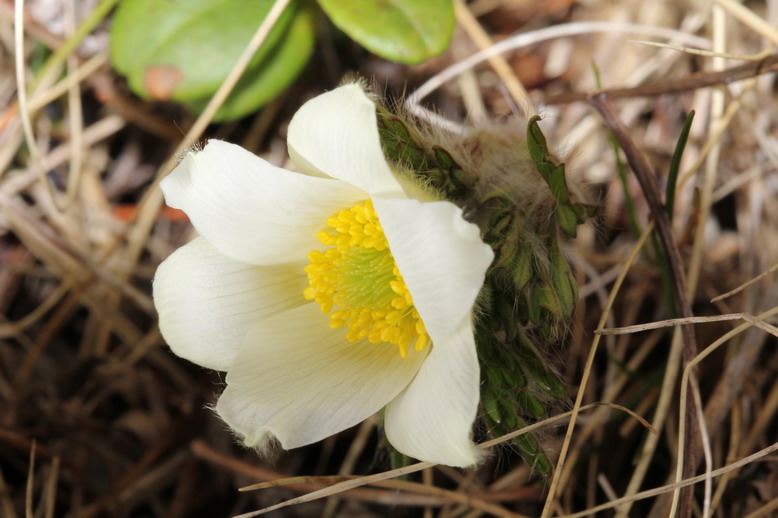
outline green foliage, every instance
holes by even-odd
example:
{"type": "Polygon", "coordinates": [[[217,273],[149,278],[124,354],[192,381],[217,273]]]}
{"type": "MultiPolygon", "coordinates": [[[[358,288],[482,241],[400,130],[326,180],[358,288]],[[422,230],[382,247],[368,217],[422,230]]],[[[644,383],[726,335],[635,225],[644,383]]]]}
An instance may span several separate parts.
{"type": "MultiPolygon", "coordinates": [[[[208,99],[220,86],[273,4],[273,0],[124,0],[117,9],[111,31],[111,58],[117,70],[126,76],[133,91],[144,98],[178,101],[197,111],[203,108],[208,99]]],[[[294,3],[284,12],[253,59],[235,90],[216,116],[216,120],[239,117],[257,109],[280,93],[296,76],[305,64],[313,48],[314,36],[314,18],[310,4],[294,3]]]]}
{"type": "Polygon", "coordinates": [[[431,187],[443,194],[450,200],[461,200],[472,194],[473,186],[471,179],[454,159],[448,151],[439,146],[433,146],[428,149],[421,144],[421,139],[398,117],[392,114],[380,106],[377,113],[378,117],[378,127],[384,153],[390,161],[403,165],[414,171],[418,177],[429,183],[431,187]]]}
{"type": "Polygon", "coordinates": [[[695,113],[693,109],[688,115],[686,119],[674,151],[669,171],[666,190],[665,207],[669,220],[672,221],[674,213],[675,194],[677,183],[681,159],[688,139],[695,113]]]}
{"type": "MultiPolygon", "coordinates": [[[[495,331],[499,331],[506,322],[500,317],[490,319],[492,323],[479,326],[477,332],[478,354],[482,372],[481,395],[484,422],[493,435],[503,435],[528,425],[520,414],[536,420],[546,415],[547,397],[560,398],[565,392],[553,373],[545,368],[532,351],[531,343],[520,329],[507,322],[508,327],[517,330],[512,340],[505,343],[497,338],[495,331]],[[556,382],[548,383],[552,378],[556,382]]],[[[512,439],[513,444],[528,464],[541,474],[550,474],[551,465],[537,437],[532,431],[512,439]]]]}
{"type": "Polygon", "coordinates": [[[455,24],[452,0],[317,0],[335,25],[357,42],[372,52],[389,60],[410,64],[417,64],[444,51],[450,41],[455,24]]]}
{"type": "MultiPolygon", "coordinates": [[[[116,11],[111,31],[111,59],[117,71],[126,76],[131,90],[145,99],[177,101],[200,113],[223,82],[272,6],[274,0],[123,0],[116,11]]],[[[418,63],[442,52],[450,41],[455,23],[452,0],[319,0],[320,5],[340,29],[371,51],[387,59],[405,63],[418,63]]],[[[311,0],[293,0],[276,23],[231,94],[214,118],[218,121],[238,118],[254,111],[281,93],[300,73],[311,55],[315,38],[315,8],[311,0]]]]}
{"type": "Polygon", "coordinates": [[[560,227],[568,236],[576,237],[577,226],[596,213],[595,206],[577,203],[572,199],[566,181],[564,164],[557,161],[550,153],[544,136],[538,125],[539,117],[534,115],[530,120],[528,125],[527,142],[529,151],[538,171],[549,186],[551,191],[558,203],[556,210],[556,216],[560,227]]]}

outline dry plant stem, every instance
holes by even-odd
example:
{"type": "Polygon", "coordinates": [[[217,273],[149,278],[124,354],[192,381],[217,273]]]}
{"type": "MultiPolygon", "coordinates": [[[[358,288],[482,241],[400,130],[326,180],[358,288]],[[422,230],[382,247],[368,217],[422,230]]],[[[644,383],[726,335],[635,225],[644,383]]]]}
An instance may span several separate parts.
{"type": "Polygon", "coordinates": [[[598,512],[614,508],[637,501],[669,493],[679,488],[686,488],[705,480],[709,476],[715,478],[742,467],[767,456],[778,450],[778,443],[775,443],[749,456],[715,470],[709,474],[705,474],[686,479],[678,483],[670,484],[641,492],[628,497],[623,497],[601,505],[571,514],[559,516],[558,518],[581,518],[591,516],[598,512]]]}
{"type": "Polygon", "coordinates": [[[25,74],[24,45],[24,0],[16,0],[14,6],[15,10],[14,25],[15,65],[17,92],[19,108],[19,113],[22,123],[25,140],[29,149],[32,167],[38,172],[39,181],[45,188],[47,194],[55,207],[60,208],[56,194],[51,184],[46,177],[46,172],[43,166],[41,156],[35,140],[27,98],[25,74]]]}
{"type": "Polygon", "coordinates": [[[703,404],[698,386],[692,386],[692,396],[695,402],[698,422],[703,424],[700,427],[700,435],[705,461],[705,472],[703,506],[703,513],[702,518],[710,518],[710,513],[712,494],[712,479],[711,475],[713,463],[709,435],[704,424],[703,404]]]}
{"type": "MultiPolygon", "coordinates": [[[[689,363],[685,367],[682,379],[681,388],[681,406],[683,406],[688,391],[689,381],[693,367],[699,363],[720,346],[738,334],[748,329],[750,324],[746,323],[730,331],[715,341],[707,347],[689,363]]],[[[684,421],[680,421],[680,426],[679,441],[678,448],[679,452],[685,452],[684,433],[684,421]]],[[[758,315],[757,319],[765,319],[778,313],[778,306],[771,309],[758,315]]],[[[709,417],[706,421],[710,423],[709,417]]]]}
{"type": "MultiPolygon", "coordinates": [[[[488,58],[488,62],[503,82],[516,105],[521,111],[523,116],[527,118],[536,111],[527,92],[506,60],[500,53],[488,58]]],[[[470,37],[478,46],[482,50],[489,48],[494,45],[491,39],[462,0],[455,0],[454,5],[457,18],[460,24],[470,37]]]]}
{"type": "Polygon", "coordinates": [[[57,484],[58,480],[60,463],[60,459],[58,456],[53,458],[50,472],[45,489],[45,499],[46,505],[44,518],[54,518],[56,503],[57,484]]]}
{"type": "MultiPolygon", "coordinates": [[[[720,139],[715,139],[716,144],[712,148],[706,159],[704,176],[697,178],[702,182],[698,217],[699,221],[695,234],[691,257],[689,261],[687,281],[687,292],[691,298],[695,294],[703,257],[703,247],[707,222],[710,215],[721,149],[720,139]]],[[[715,89],[711,94],[709,136],[713,136],[714,129],[718,126],[724,112],[725,96],[721,89],[715,89]]],[[[724,27],[725,23],[724,14],[721,8],[714,6],[712,10],[713,15],[714,51],[726,51],[725,32],[724,27]]],[[[714,71],[721,71],[725,66],[725,60],[717,57],[712,60],[714,71]]]]}
{"type": "MultiPolygon", "coordinates": [[[[421,471],[422,483],[430,488],[434,487],[433,478],[433,468],[421,471]]],[[[433,511],[432,507],[428,506],[424,508],[423,518],[434,518],[433,511]]]]}
{"type": "MultiPolygon", "coordinates": [[[[489,503],[488,501],[506,501],[515,499],[516,495],[510,492],[469,493],[446,490],[432,486],[408,481],[385,480],[371,483],[375,487],[390,489],[395,491],[377,491],[372,489],[358,488],[343,494],[343,498],[361,500],[379,504],[415,506],[444,506],[458,503],[470,508],[475,508],[482,512],[488,512],[497,516],[506,516],[517,517],[522,515],[514,514],[498,506],[489,503]]],[[[231,457],[216,450],[198,439],[190,445],[193,453],[200,458],[223,468],[252,478],[267,479],[267,481],[239,490],[243,492],[253,490],[281,487],[296,491],[307,491],[325,488],[331,484],[362,478],[357,476],[301,476],[282,478],[281,474],[231,457]]]]}
{"type": "Polygon", "coordinates": [[[81,23],[72,36],[67,39],[45,62],[33,85],[33,90],[37,91],[41,85],[49,79],[49,76],[54,76],[57,69],[65,62],[68,57],[74,53],[84,38],[94,30],[97,26],[110,12],[120,0],[101,0],[99,4],[93,9],[85,20],[81,23]]]}
{"type": "Polygon", "coordinates": [[[550,97],[546,100],[546,104],[561,104],[587,100],[595,97],[599,94],[605,94],[612,99],[639,97],[649,97],[695,90],[702,88],[732,83],[764,74],[778,71],[778,54],[773,54],[763,59],[717,72],[704,72],[693,74],[681,79],[673,81],[663,81],[659,83],[619,89],[610,89],[595,93],[573,92],[550,97]]]}
{"type": "Polygon", "coordinates": [[[32,97],[29,102],[29,108],[31,112],[35,112],[56,99],[98,70],[102,66],[107,63],[109,58],[107,54],[96,54],[90,58],[78,67],[74,69],[69,70],[67,76],[49,88],[38,91],[32,97]]]}
{"type": "Polygon", "coordinates": [[[756,32],[769,39],[776,45],[778,45],[778,31],[764,19],[758,16],[752,11],[743,5],[732,0],[715,0],[716,4],[727,11],[734,17],[750,27],[756,32]]]}
{"type": "MultiPolygon", "coordinates": [[[[673,286],[673,294],[677,310],[683,318],[693,317],[688,296],[688,289],[682,259],[674,238],[669,220],[660,198],[660,193],[650,166],[617,116],[610,100],[606,94],[596,94],[589,101],[601,115],[608,128],[612,131],[624,153],[631,168],[636,176],[649,207],[670,267],[673,286]]],[[[696,442],[701,423],[697,423],[694,399],[687,399],[688,410],[682,417],[686,422],[686,435],[683,439],[688,446],[685,452],[685,457],[677,459],[682,467],[683,478],[689,478],[694,472],[696,466],[695,459],[697,448],[696,442]]],[[[694,328],[686,325],[681,331],[683,338],[683,357],[685,366],[693,360],[697,353],[694,328]]],[[[680,517],[685,518],[691,515],[691,506],[692,492],[690,488],[681,491],[680,517]]],[[[697,385],[696,376],[691,372],[691,383],[697,385]]]]}
{"type": "Polygon", "coordinates": [[[77,249],[70,243],[59,238],[48,227],[44,227],[41,223],[33,219],[12,199],[0,190],[0,207],[7,209],[7,214],[12,215],[27,224],[38,233],[40,237],[55,245],[59,252],[81,265],[85,271],[91,272],[98,278],[102,280],[105,284],[114,288],[123,295],[136,304],[138,308],[142,309],[149,314],[155,314],[155,309],[150,296],[128,283],[118,278],[100,265],[83,252],[77,249]]]}
{"type": "MultiPolygon", "coordinates": [[[[405,106],[413,112],[418,113],[418,103],[444,83],[471,68],[493,56],[512,50],[542,42],[551,39],[600,32],[622,32],[638,34],[661,38],[674,39],[704,48],[708,48],[708,40],[673,29],[636,24],[616,22],[575,22],[567,24],[562,24],[526,33],[517,34],[448,67],[428,80],[406,99],[405,106]]],[[[584,96],[579,100],[584,100],[589,96],[584,96]]]]}
{"type": "Polygon", "coordinates": [[[160,169],[155,180],[139,203],[137,214],[138,218],[129,235],[129,242],[126,254],[128,261],[133,264],[137,262],[163,202],[163,196],[161,191],[158,187],[159,183],[172,169],[181,156],[203,133],[215,114],[225,101],[245,71],[253,57],[262,45],[275,24],[291,0],[276,0],[263,21],[224,81],[211,99],[206,107],[174,151],[160,169]]]}
{"type": "MultiPolygon", "coordinates": [[[[28,110],[30,114],[34,114],[44,106],[50,103],[67,92],[72,86],[79,83],[99,69],[103,65],[108,62],[108,54],[96,54],[57,83],[48,88],[41,88],[32,95],[28,102],[28,110]]],[[[0,125],[0,130],[4,130],[11,126],[10,121],[15,120],[14,115],[18,115],[18,104],[14,104],[6,108],[6,112],[2,116],[4,121],[0,125]]],[[[0,172],[6,169],[7,161],[3,159],[0,163],[0,172]]],[[[13,151],[15,155],[15,146],[13,151]]]]}
{"type": "MultiPolygon", "coordinates": [[[[629,379],[629,373],[637,371],[643,362],[654,349],[657,343],[664,334],[658,331],[648,338],[634,354],[627,364],[627,372],[622,372],[617,380],[610,385],[602,398],[603,402],[611,402],[619,395],[629,379]]],[[[565,488],[574,471],[578,459],[582,450],[581,445],[586,445],[604,421],[607,408],[602,408],[595,412],[590,421],[576,437],[577,447],[572,449],[560,476],[560,485],[565,488]]],[[[649,434],[647,441],[655,441],[659,439],[659,434],[649,434]]],[[[655,423],[646,427],[655,430],[664,423],[655,423]]]]}
{"type": "Polygon", "coordinates": [[[63,282],[40,304],[28,314],[16,321],[5,321],[0,323],[0,339],[4,339],[9,338],[21,333],[34,324],[47,313],[51,309],[58,304],[71,288],[69,283],[63,282]]]}
{"type": "Polygon", "coordinates": [[[703,317],[698,317],[671,319],[654,322],[623,327],[599,329],[594,332],[598,334],[609,335],[618,335],[627,334],[680,325],[726,321],[737,320],[745,320],[751,324],[772,334],[778,338],[778,328],[758,318],[746,313],[733,313],[735,314],[718,315],[703,317]]]}
{"type": "MultiPolygon", "coordinates": [[[[70,130],[71,153],[68,179],[64,204],[65,209],[69,208],[75,200],[80,183],[83,166],[83,129],[84,131],[81,97],[79,83],[73,83],[68,90],[68,115],[70,130]]],[[[70,32],[75,32],[75,6],[71,3],[65,2],[65,14],[66,24],[70,32]]],[[[78,65],[78,58],[73,54],[67,58],[67,70],[69,75],[74,75],[78,65]]]]}
{"type": "MultiPolygon", "coordinates": [[[[433,462],[419,462],[408,466],[372,475],[360,477],[336,483],[330,486],[284,502],[253,512],[243,514],[234,518],[250,518],[289,506],[296,505],[327,497],[367,485],[417,472],[435,466],[433,462]]],[[[568,418],[573,415],[572,411],[553,416],[492,440],[478,444],[479,448],[486,449],[508,441],[514,438],[568,418]]],[[[577,410],[581,411],[596,408],[604,405],[624,411],[641,421],[645,426],[649,425],[637,415],[625,408],[618,405],[597,403],[583,406],[577,410]]],[[[241,488],[242,491],[265,487],[272,487],[283,483],[276,481],[241,488]]],[[[643,237],[643,244],[650,233],[646,232],[643,237]]],[[[635,252],[633,259],[637,256],[635,252]]]]}
{"type": "MultiPolygon", "coordinates": [[[[743,426],[743,414],[740,403],[735,403],[732,408],[729,432],[730,430],[729,448],[724,462],[731,462],[732,459],[739,458],[739,451],[749,451],[744,448],[742,450],[739,446],[743,444],[741,430],[743,426]]],[[[722,497],[726,491],[729,481],[739,472],[735,470],[724,475],[720,481],[717,487],[712,500],[712,512],[716,512],[722,497]]],[[[778,384],[774,386],[778,389],[778,384]]]]}
{"type": "Polygon", "coordinates": [[[769,502],[759,509],[751,513],[743,518],[761,518],[765,517],[772,516],[773,511],[778,510],[778,497],[769,502]]]}
{"type": "Polygon", "coordinates": [[[36,441],[33,439],[30,451],[28,473],[25,494],[25,518],[33,518],[32,499],[34,480],[35,450],[36,452],[36,441]]]}
{"type": "MultiPolygon", "coordinates": [[[[142,340],[142,334],[130,319],[114,305],[106,304],[106,300],[110,300],[104,290],[112,285],[110,274],[101,271],[100,267],[87,258],[81,256],[40,224],[37,220],[33,220],[12,202],[6,199],[0,190],[0,207],[5,200],[6,215],[11,223],[10,227],[27,246],[32,253],[43,261],[55,275],[62,278],[62,284],[71,286],[70,293],[56,308],[36,337],[35,343],[30,345],[30,351],[16,373],[16,384],[21,385],[25,383],[41,355],[76,308],[79,302],[92,312],[102,316],[102,321],[110,322],[118,337],[130,346],[142,340]],[[93,283],[96,273],[105,283],[93,283]],[[107,276],[102,277],[101,272],[107,276]]],[[[143,293],[137,301],[146,300],[140,307],[146,306],[147,311],[153,311],[151,300],[143,293]]],[[[133,289],[130,285],[130,292],[124,293],[128,296],[133,289]]]]}
{"type": "MultiPolygon", "coordinates": [[[[352,441],[338,471],[338,475],[347,475],[351,474],[358,458],[364,449],[372,431],[376,423],[374,417],[370,417],[361,424],[354,439],[352,441]]],[[[332,497],[325,502],[325,507],[322,513],[322,518],[331,518],[335,515],[339,501],[338,497],[332,497]]]]}
{"type": "Polygon", "coordinates": [[[736,288],[730,291],[711,299],[711,303],[717,302],[732,296],[738,293],[749,286],[759,281],[773,273],[778,270],[778,264],[775,264],[767,270],[757,276],[742,284],[736,288]]]}
{"type": "MultiPolygon", "coordinates": [[[[555,494],[558,488],[566,457],[570,444],[577,416],[581,409],[582,400],[601,335],[595,335],[589,353],[571,415],[572,415],[559,456],[542,513],[541,518],[549,518],[555,499],[555,494]]],[[[649,224],[625,263],[619,276],[615,282],[597,327],[602,328],[606,323],[617,294],[628,272],[653,229],[653,225],[649,224]]]]}
{"type": "MultiPolygon", "coordinates": [[[[124,120],[114,115],[110,115],[88,127],[84,132],[84,146],[89,147],[107,138],[122,129],[125,125],[124,120]]],[[[28,170],[27,171],[7,180],[0,185],[0,192],[9,196],[15,195],[29,188],[36,181],[36,171],[28,170]]],[[[63,143],[44,156],[44,165],[46,169],[51,170],[68,160],[71,153],[70,143],[63,143]]],[[[13,158],[14,150],[5,155],[2,154],[4,150],[0,148],[0,172],[13,158]]]]}
{"type": "Polygon", "coordinates": [[[637,43],[654,47],[673,50],[689,54],[707,57],[717,57],[745,61],[757,61],[765,58],[772,54],[772,49],[765,49],[759,53],[746,55],[717,52],[697,49],[656,42],[641,40],[628,40],[632,43],[637,43]]]}

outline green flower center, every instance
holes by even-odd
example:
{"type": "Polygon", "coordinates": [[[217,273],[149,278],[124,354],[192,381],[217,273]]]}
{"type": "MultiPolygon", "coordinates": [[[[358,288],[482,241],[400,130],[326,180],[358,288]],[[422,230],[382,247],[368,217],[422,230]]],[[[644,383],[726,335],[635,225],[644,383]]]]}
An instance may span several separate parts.
{"type": "Polygon", "coordinates": [[[413,342],[415,350],[422,351],[429,342],[429,337],[414,304],[410,293],[392,255],[372,202],[369,200],[339,212],[327,220],[327,229],[316,236],[328,248],[312,251],[308,256],[310,263],[305,269],[310,285],[304,292],[305,298],[319,303],[323,313],[330,315],[330,326],[334,329],[348,327],[347,339],[353,342],[364,339],[372,343],[391,343],[398,346],[401,357],[406,358],[408,346],[413,342]]]}

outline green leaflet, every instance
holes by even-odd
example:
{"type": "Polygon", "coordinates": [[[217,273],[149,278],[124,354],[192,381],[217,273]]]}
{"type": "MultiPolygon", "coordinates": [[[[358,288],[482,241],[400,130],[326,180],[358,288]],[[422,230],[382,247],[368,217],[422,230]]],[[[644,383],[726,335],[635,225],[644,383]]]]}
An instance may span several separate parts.
{"type": "Polygon", "coordinates": [[[586,218],[595,215],[596,207],[572,201],[565,176],[565,168],[563,163],[559,163],[550,153],[544,136],[538,125],[539,116],[533,116],[528,123],[527,140],[529,151],[538,171],[549,186],[554,197],[557,201],[556,215],[558,223],[563,232],[572,237],[576,236],[578,224],[585,222],[586,218]]]}
{"type": "Polygon", "coordinates": [[[452,0],[318,0],[320,5],[330,18],[332,22],[350,37],[373,53],[390,60],[408,64],[417,64],[444,51],[451,38],[455,24],[452,0]]]}
{"type": "MultiPolygon", "coordinates": [[[[116,10],[111,31],[111,59],[117,70],[127,77],[130,88],[142,98],[179,101],[196,111],[201,109],[222,83],[273,4],[273,0],[124,0],[116,10]]],[[[215,119],[237,118],[257,109],[283,91],[304,66],[313,48],[314,34],[314,19],[311,5],[294,2],[284,12],[251,62],[242,79],[215,119]]]]}

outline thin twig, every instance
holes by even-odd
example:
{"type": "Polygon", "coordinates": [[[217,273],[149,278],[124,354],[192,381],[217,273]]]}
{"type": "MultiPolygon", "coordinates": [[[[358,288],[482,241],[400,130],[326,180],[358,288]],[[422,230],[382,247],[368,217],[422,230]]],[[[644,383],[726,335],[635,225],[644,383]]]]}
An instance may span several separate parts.
{"type": "MultiPolygon", "coordinates": [[[[593,339],[579,386],[572,412],[572,418],[568,426],[551,483],[541,516],[543,518],[550,516],[555,495],[560,479],[571,440],[577,416],[581,408],[583,396],[588,380],[601,335],[597,334],[593,339]]],[[[602,328],[606,323],[617,294],[627,274],[653,229],[653,225],[649,224],[634,247],[630,255],[623,266],[620,274],[611,290],[610,295],[599,321],[598,328],[602,328]]]]}
{"type": "MultiPolygon", "coordinates": [[[[660,199],[660,192],[650,166],[645,157],[637,147],[626,128],[618,117],[609,98],[604,94],[597,94],[588,101],[599,112],[619,143],[640,185],[653,217],[671,272],[675,305],[682,318],[689,318],[693,316],[688,294],[688,288],[681,255],[674,238],[668,216],[660,199]]],[[[695,402],[688,398],[689,411],[681,418],[687,421],[687,434],[685,438],[689,445],[685,457],[677,460],[683,468],[683,478],[687,478],[693,474],[695,467],[694,461],[697,448],[696,442],[699,424],[696,419],[695,402]]],[[[697,350],[694,327],[689,326],[682,327],[684,364],[691,362],[697,354],[697,350]]],[[[688,517],[691,512],[691,490],[684,490],[682,496],[681,517],[688,517]]],[[[692,372],[690,381],[696,385],[696,378],[692,372]]]]}
{"type": "Polygon", "coordinates": [[[710,300],[712,304],[732,296],[738,293],[749,286],[770,275],[776,271],[778,271],[778,264],[775,264],[767,270],[757,276],[742,284],[736,288],[718,296],[710,300]]]}
{"type": "Polygon", "coordinates": [[[763,59],[717,72],[701,72],[673,81],[663,80],[657,83],[627,88],[619,88],[609,89],[598,92],[570,92],[547,98],[545,104],[561,104],[589,100],[603,94],[612,99],[639,97],[648,97],[685,92],[713,86],[723,85],[778,71],[778,54],[773,54],[763,59]]]}
{"type": "Polygon", "coordinates": [[[584,34],[601,33],[630,33],[669,39],[675,39],[703,48],[709,46],[708,40],[675,29],[637,24],[618,22],[573,22],[553,26],[526,33],[517,34],[509,37],[492,46],[448,67],[429,79],[406,99],[405,106],[414,113],[419,102],[447,81],[495,55],[519,48],[539,43],[547,40],[584,34]]]}
{"type": "Polygon", "coordinates": [[[15,67],[18,104],[25,139],[30,155],[32,167],[37,171],[39,180],[55,207],[60,208],[59,202],[56,193],[47,178],[33,130],[30,110],[28,104],[24,52],[24,0],[17,0],[14,5],[15,9],[14,25],[15,67]]]}
{"type": "Polygon", "coordinates": [[[670,319],[648,323],[615,328],[597,329],[595,333],[606,335],[618,335],[627,334],[680,325],[738,320],[745,320],[753,325],[770,333],[778,338],[778,328],[755,317],[746,313],[734,313],[731,314],[684,318],[670,319]]]}
{"type": "MultiPolygon", "coordinates": [[[[526,90],[504,57],[499,53],[488,58],[488,62],[503,82],[515,104],[526,118],[536,111],[526,90]]],[[[478,46],[482,50],[492,47],[494,43],[462,0],[455,0],[454,5],[457,18],[460,24],[470,37],[478,46]]]]}
{"type": "MultiPolygon", "coordinates": [[[[430,462],[419,462],[404,467],[380,473],[342,481],[325,488],[317,490],[302,496],[288,500],[272,506],[252,512],[243,514],[234,518],[252,518],[275,510],[324,498],[360,487],[403,476],[433,467],[437,464],[430,462]]],[[[574,411],[570,411],[553,416],[492,440],[479,444],[479,448],[486,449],[506,442],[514,438],[531,432],[559,421],[564,420],[574,415],[574,411]]],[[[618,405],[602,403],[596,403],[579,407],[578,412],[599,407],[604,405],[622,410],[636,417],[632,411],[618,405]]],[[[641,418],[638,419],[648,427],[647,422],[641,418]]],[[[241,490],[254,489],[250,486],[241,490]]],[[[268,486],[264,482],[261,487],[268,486]]]]}
{"type": "Polygon", "coordinates": [[[557,518],[581,518],[591,516],[598,512],[618,507],[624,504],[630,503],[667,493],[679,488],[689,487],[710,477],[714,478],[749,464],[778,450],[778,443],[775,443],[751,455],[713,471],[709,474],[705,474],[685,479],[680,482],[666,485],[638,493],[628,497],[624,497],[573,514],[563,515],[557,518]]]}

